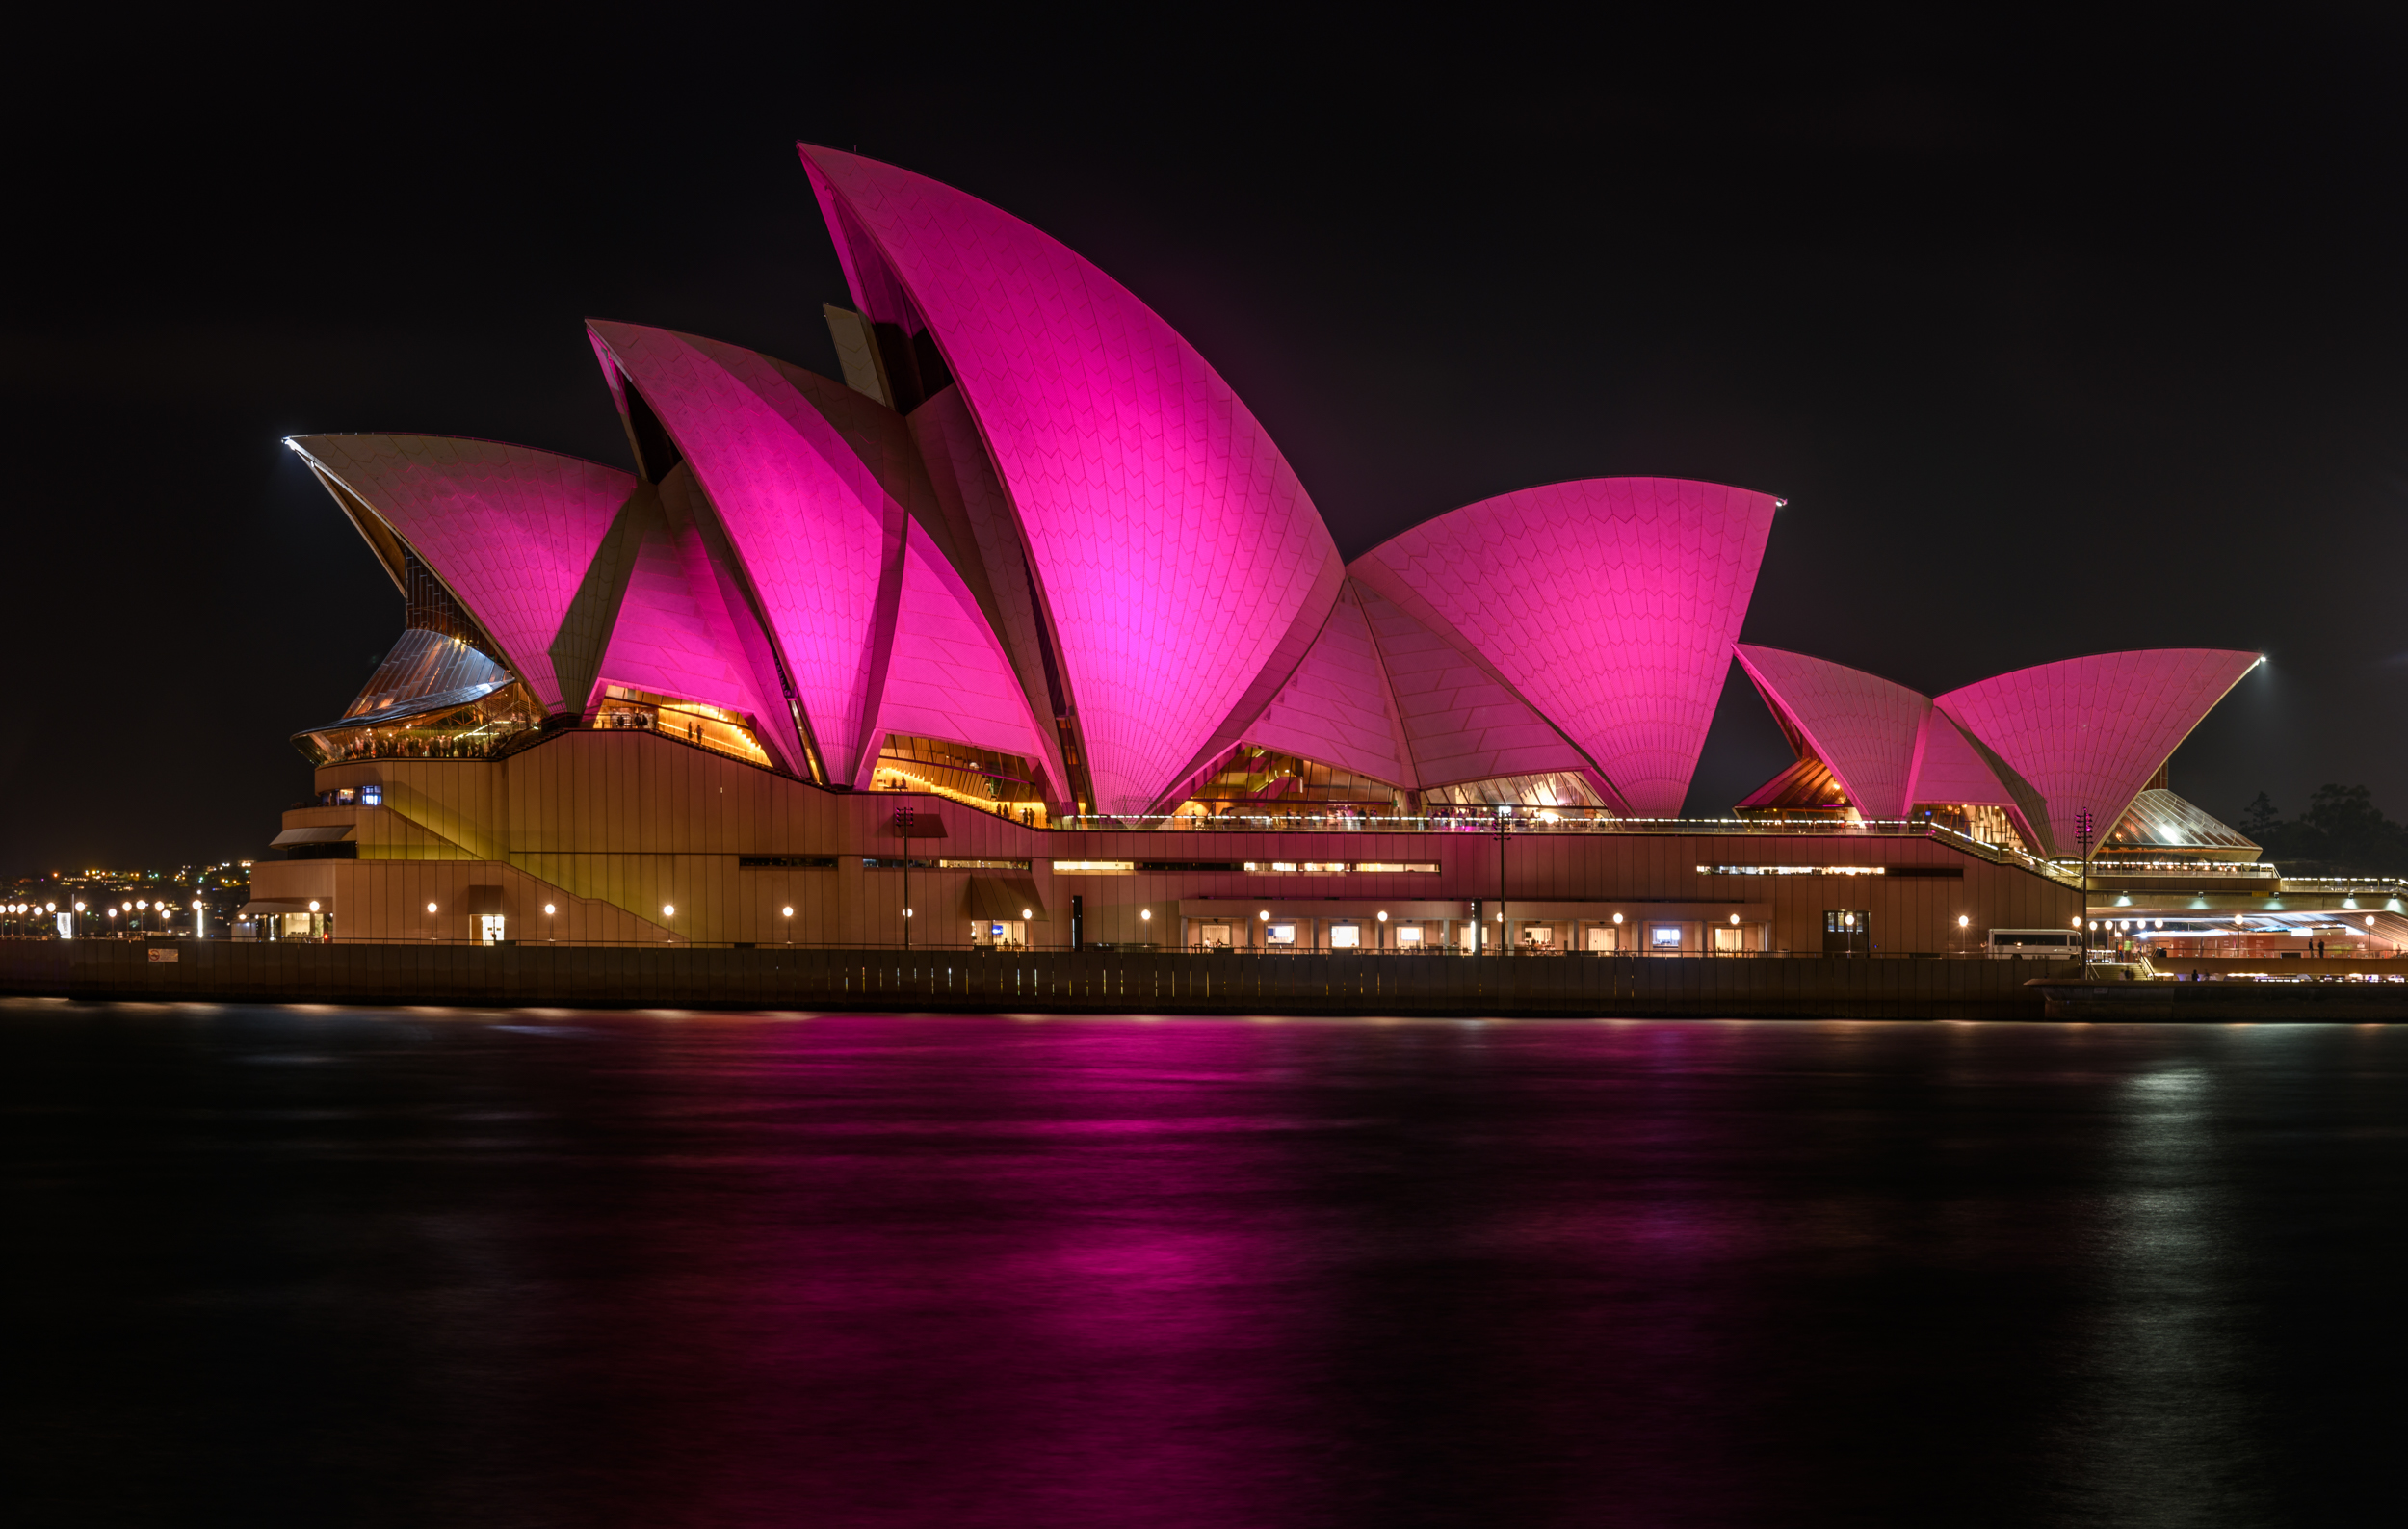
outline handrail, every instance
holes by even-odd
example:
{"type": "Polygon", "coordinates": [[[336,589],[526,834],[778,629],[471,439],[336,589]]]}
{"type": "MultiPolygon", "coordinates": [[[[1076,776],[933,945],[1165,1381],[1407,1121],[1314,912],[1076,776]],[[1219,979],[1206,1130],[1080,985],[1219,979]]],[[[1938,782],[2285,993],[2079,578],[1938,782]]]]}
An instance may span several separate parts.
{"type": "MultiPolygon", "coordinates": [[[[409,938],[331,936],[322,938],[257,939],[213,935],[198,943],[248,947],[274,945],[376,945],[399,948],[454,947],[507,949],[576,948],[740,950],[950,956],[1057,957],[1082,954],[1248,958],[1356,957],[1473,961],[1500,957],[1517,960],[1733,961],[1738,960],[1924,961],[2020,961],[2075,964],[2073,956],[1976,950],[1940,952],[1888,951],[1843,953],[1809,949],[1650,951],[1644,950],[1595,951],[1568,948],[1484,948],[1475,953],[1452,944],[1345,948],[1253,946],[1214,947],[1135,942],[1097,942],[1075,951],[1064,945],[1020,946],[926,942],[916,937],[908,948],[898,941],[743,941],[515,938],[490,943],[472,936],[409,938]]],[[[191,937],[155,933],[132,937],[195,943],[191,937]]]]}
{"type": "Polygon", "coordinates": [[[1447,814],[1383,817],[1350,814],[1141,815],[1119,817],[1089,814],[1055,819],[1052,827],[1068,831],[1342,832],[1459,833],[1494,837],[1501,831],[1515,837],[1557,834],[1725,835],[1738,837],[1929,838],[1999,864],[2014,866],[2067,883],[2080,881],[2080,862],[2055,862],[1977,839],[1944,824],[1921,820],[1810,821],[1790,819],[1727,818],[1708,819],[1615,817],[1596,809],[1564,808],[1497,815],[1447,814]]]}

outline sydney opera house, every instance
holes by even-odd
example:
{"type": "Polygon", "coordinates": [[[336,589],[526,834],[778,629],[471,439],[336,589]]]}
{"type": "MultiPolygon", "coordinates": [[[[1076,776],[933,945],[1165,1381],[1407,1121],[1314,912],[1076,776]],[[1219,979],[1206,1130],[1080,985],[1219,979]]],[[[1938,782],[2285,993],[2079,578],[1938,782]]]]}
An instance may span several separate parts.
{"type": "Polygon", "coordinates": [[[635,470],[481,440],[424,435],[308,435],[290,441],[402,592],[406,629],[349,708],[297,736],[318,778],[253,875],[252,927],[275,937],[852,945],[1150,945],[1245,949],[1975,952],[2005,931],[2071,931],[2082,918],[2084,852],[2188,873],[2254,863],[2257,847],[2166,790],[2166,760],[2257,655],[2180,648],[2073,658],[1926,697],[1837,664],[1737,642],[1780,499],[1689,480],[1611,477],[1521,488],[1438,515],[1347,562],[1278,445],[1206,360],[1127,289],[1052,238],[970,196],[879,162],[805,145],[801,162],[848,279],[852,306],[826,309],[842,381],[720,341],[616,321],[588,328],[635,470]],[[1797,761],[1719,819],[1679,818],[1723,682],[1736,656],[1789,737],[1797,761]]]}

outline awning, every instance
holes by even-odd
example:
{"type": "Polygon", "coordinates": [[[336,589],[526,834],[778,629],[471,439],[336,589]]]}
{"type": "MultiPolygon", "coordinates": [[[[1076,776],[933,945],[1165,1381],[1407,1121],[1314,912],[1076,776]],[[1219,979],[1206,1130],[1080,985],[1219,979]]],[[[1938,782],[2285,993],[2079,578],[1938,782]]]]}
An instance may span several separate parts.
{"type": "Polygon", "coordinates": [[[1047,913],[1031,877],[1003,878],[973,876],[967,879],[963,901],[963,913],[972,920],[1017,921],[1026,916],[1035,921],[1047,921],[1047,913]]]}
{"type": "MultiPolygon", "coordinates": [[[[244,905],[237,916],[251,917],[261,914],[299,914],[311,912],[311,900],[279,899],[275,900],[254,900],[244,905]]],[[[330,899],[317,899],[320,912],[329,911],[330,899]]]]}
{"type": "Polygon", "coordinates": [[[463,888],[463,895],[455,911],[470,915],[498,915],[503,913],[503,888],[497,884],[472,884],[463,888]]]}
{"type": "Polygon", "coordinates": [[[271,843],[271,848],[283,848],[295,845],[327,843],[342,841],[352,833],[355,825],[342,824],[295,828],[284,830],[271,843]]]}

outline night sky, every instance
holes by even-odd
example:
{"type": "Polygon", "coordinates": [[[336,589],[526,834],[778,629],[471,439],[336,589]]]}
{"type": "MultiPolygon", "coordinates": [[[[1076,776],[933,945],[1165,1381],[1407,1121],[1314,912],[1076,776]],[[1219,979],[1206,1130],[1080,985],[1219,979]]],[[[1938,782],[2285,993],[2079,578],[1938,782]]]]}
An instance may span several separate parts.
{"type": "MultiPolygon", "coordinates": [[[[863,25],[789,9],[773,25],[657,7],[513,31],[483,13],[395,12],[359,33],[315,10],[269,26],[15,38],[5,356],[13,495],[0,576],[14,697],[0,734],[0,873],[257,856],[310,776],[287,735],[338,715],[401,627],[399,593],[278,437],[305,432],[418,431],[501,438],[626,465],[628,451],[580,326],[589,314],[693,330],[837,373],[819,305],[848,300],[792,144],[850,146],[970,191],[1060,238],[1149,302],[1226,376],[1288,453],[1349,558],[1413,522],[1492,493],[1565,478],[1643,473],[1717,480],[1784,495],[1744,634],[1937,692],[2019,667],[2114,648],[2208,645],[2268,655],[2174,759],[2176,789],[2230,818],[2260,789],[2292,814],[2319,782],[2367,783],[2393,816],[2407,816],[2408,302],[2402,292],[2408,37],[2393,11],[2294,9],[2252,31],[2167,11],[2149,26],[2045,19],[1754,34],[1733,13],[1687,36],[1614,24],[1305,31],[1275,13],[1180,12],[1183,27],[1132,31],[1134,12],[1054,35],[1027,10],[1002,27],[863,25]]],[[[1688,807],[1716,814],[1790,757],[1736,669],[1688,807]]]]}

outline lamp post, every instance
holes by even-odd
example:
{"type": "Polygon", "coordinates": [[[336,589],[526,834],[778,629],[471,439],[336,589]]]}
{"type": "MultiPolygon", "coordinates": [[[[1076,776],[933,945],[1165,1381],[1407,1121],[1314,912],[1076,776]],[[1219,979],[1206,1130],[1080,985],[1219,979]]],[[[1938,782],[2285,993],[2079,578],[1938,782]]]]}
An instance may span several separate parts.
{"type": "Polygon", "coordinates": [[[2081,852],[2081,896],[2082,964],[2086,972],[2090,957],[2089,921],[2087,917],[2090,890],[2091,847],[2095,830],[2095,820],[2092,812],[2086,808],[2078,812],[2076,822],[2078,842],[2081,852]]]}
{"type": "Polygon", "coordinates": [[[1505,952],[1505,937],[1506,931],[1505,893],[1505,844],[1509,834],[1512,806],[1510,803],[1498,803],[1495,815],[1499,871],[1499,892],[1496,921],[1498,931],[1494,952],[1501,955],[1505,952]]]}
{"type": "Polygon", "coordinates": [[[899,804],[893,811],[894,826],[903,847],[903,939],[904,952],[908,953],[910,946],[910,902],[909,895],[910,839],[914,814],[911,806],[899,804]]]}

